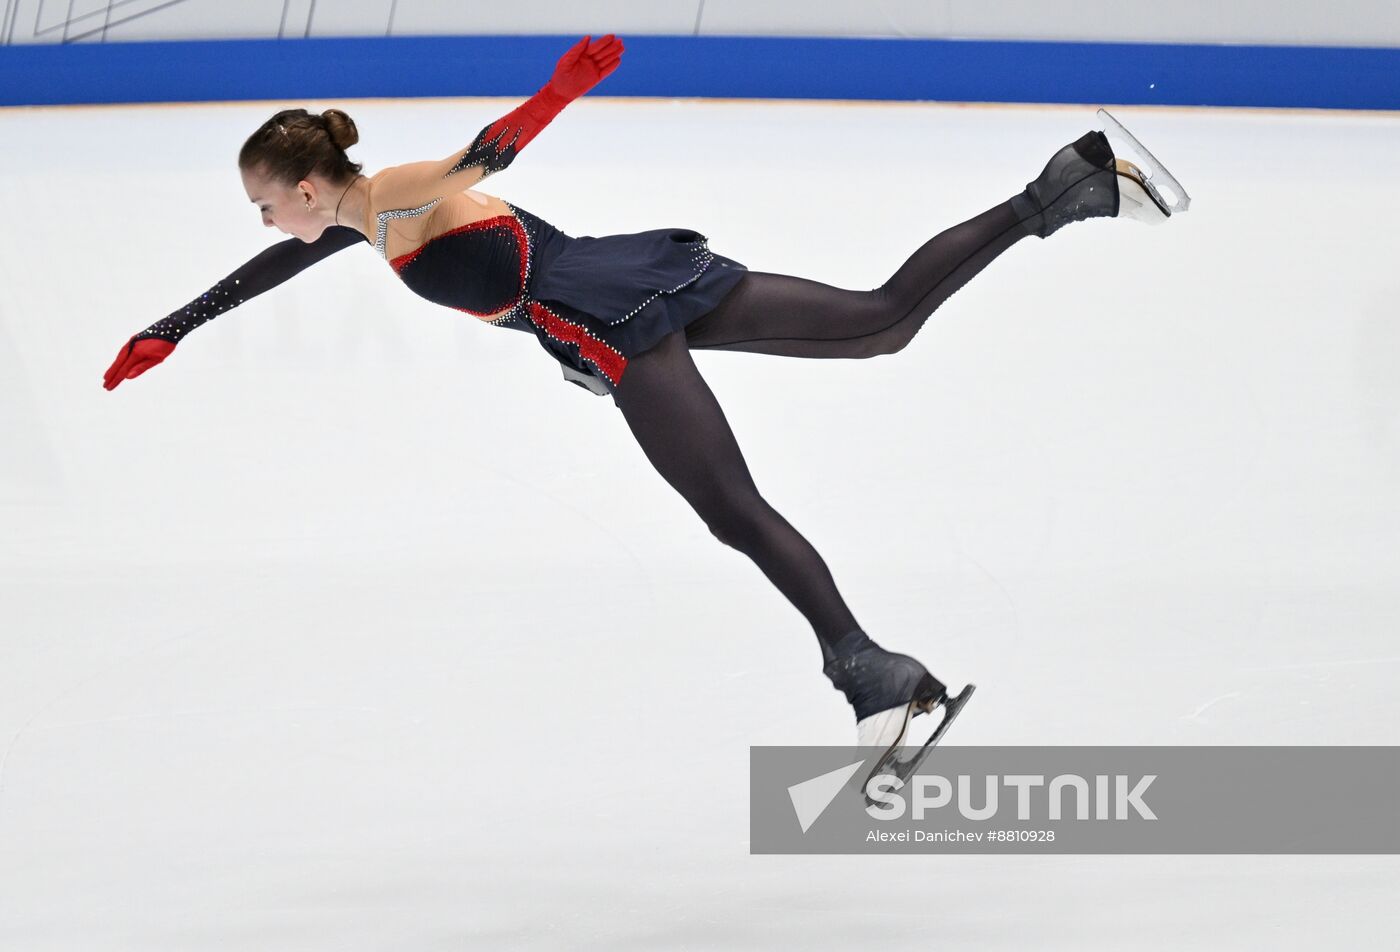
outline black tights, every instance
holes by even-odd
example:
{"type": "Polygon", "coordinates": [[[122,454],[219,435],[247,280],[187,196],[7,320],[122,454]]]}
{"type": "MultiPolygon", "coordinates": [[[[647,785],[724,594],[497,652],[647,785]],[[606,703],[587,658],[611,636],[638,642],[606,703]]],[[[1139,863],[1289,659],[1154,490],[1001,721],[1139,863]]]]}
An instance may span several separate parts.
{"type": "Polygon", "coordinates": [[[825,562],[808,541],[759,494],[722,409],[692,360],[690,349],[719,349],[808,358],[864,358],[899,352],[909,343],[934,310],[995,258],[1027,234],[1007,202],[931,238],[911,256],[881,288],[865,292],[839,289],[801,278],[757,272],[748,273],[715,310],[630,360],[616,393],[617,404],[641,448],[663,478],[681,494],[719,540],[747,555],[812,625],[827,659],[831,644],[859,626],[839,592],[825,562]]]}

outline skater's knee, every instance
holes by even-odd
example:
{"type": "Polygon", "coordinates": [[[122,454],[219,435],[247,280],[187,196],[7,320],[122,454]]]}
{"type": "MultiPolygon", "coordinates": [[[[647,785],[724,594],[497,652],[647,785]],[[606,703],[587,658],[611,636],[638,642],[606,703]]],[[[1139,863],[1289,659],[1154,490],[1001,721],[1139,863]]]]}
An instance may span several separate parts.
{"type": "Polygon", "coordinates": [[[890,341],[885,332],[879,332],[865,336],[849,344],[848,351],[848,357],[865,360],[894,353],[898,349],[892,349],[890,341]]]}
{"type": "Polygon", "coordinates": [[[737,548],[731,540],[734,536],[723,524],[712,521],[707,521],[706,525],[711,534],[720,542],[729,547],[737,548]]]}
{"type": "Polygon", "coordinates": [[[904,332],[900,324],[868,337],[862,343],[861,351],[858,356],[865,359],[883,356],[890,356],[901,352],[912,341],[913,334],[904,332]]]}
{"type": "Polygon", "coordinates": [[[767,504],[757,493],[737,493],[718,497],[708,504],[697,508],[709,531],[723,544],[742,551],[752,547],[752,541],[760,531],[767,504]]]}
{"type": "Polygon", "coordinates": [[[899,353],[907,347],[927,321],[929,316],[912,313],[906,315],[876,337],[875,344],[877,355],[885,356],[899,353]]]}
{"type": "MultiPolygon", "coordinates": [[[[897,353],[908,341],[900,341],[895,333],[897,325],[882,324],[878,329],[851,340],[847,340],[843,345],[843,356],[853,359],[868,359],[897,353]]],[[[889,318],[893,323],[898,318],[889,318]]]]}
{"type": "Polygon", "coordinates": [[[865,359],[896,354],[902,351],[912,340],[926,321],[929,315],[920,313],[921,302],[907,300],[896,295],[886,287],[870,292],[871,313],[865,319],[866,327],[873,326],[874,330],[852,343],[852,356],[865,359]]]}
{"type": "Polygon", "coordinates": [[[899,353],[906,347],[911,338],[900,335],[889,334],[880,336],[876,343],[876,348],[872,356],[891,356],[899,353]]]}
{"type": "Polygon", "coordinates": [[[716,539],[725,545],[741,551],[745,550],[748,544],[748,540],[752,538],[751,523],[730,514],[724,514],[705,520],[707,528],[716,539]]]}

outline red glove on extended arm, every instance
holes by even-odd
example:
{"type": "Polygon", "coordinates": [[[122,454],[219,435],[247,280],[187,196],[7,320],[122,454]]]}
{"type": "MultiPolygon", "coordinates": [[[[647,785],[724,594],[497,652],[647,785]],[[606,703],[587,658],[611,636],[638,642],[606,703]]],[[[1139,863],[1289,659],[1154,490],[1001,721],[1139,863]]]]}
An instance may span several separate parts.
{"type": "Polygon", "coordinates": [[[104,389],[113,390],[122,380],[134,378],[164,360],[175,348],[176,344],[170,341],[152,337],[138,340],[134,335],[121,349],[113,363],[104,374],[104,389]]]}
{"type": "Polygon", "coordinates": [[[469,168],[481,167],[483,178],[508,166],[520,150],[527,144],[572,101],[582,96],[617,68],[625,46],[614,35],[610,34],[596,40],[587,35],[561,57],[549,82],[538,92],[515,110],[484,128],[448,173],[448,177],[469,168]]]}
{"type": "Polygon", "coordinates": [[[164,317],[128,340],[104,375],[104,388],[111,391],[124,380],[138,376],[168,357],[185,335],[213,318],[278,285],[330,255],[366,240],[364,235],[347,226],[331,226],[315,242],[307,243],[295,238],[287,239],[264,250],[183,308],[164,317]]]}

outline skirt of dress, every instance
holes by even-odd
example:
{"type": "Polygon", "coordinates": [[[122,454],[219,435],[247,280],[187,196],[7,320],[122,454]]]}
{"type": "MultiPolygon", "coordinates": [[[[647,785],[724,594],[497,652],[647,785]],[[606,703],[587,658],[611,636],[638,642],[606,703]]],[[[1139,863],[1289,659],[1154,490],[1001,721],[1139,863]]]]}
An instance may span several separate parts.
{"type": "Polygon", "coordinates": [[[525,314],[531,330],[562,367],[565,378],[600,395],[615,393],[625,373],[628,360],[656,345],[665,335],[679,330],[713,310],[748,271],[742,263],[709,251],[705,236],[687,228],[658,229],[635,234],[598,237],[569,237],[531,214],[515,209],[532,233],[532,258],[525,314]]]}

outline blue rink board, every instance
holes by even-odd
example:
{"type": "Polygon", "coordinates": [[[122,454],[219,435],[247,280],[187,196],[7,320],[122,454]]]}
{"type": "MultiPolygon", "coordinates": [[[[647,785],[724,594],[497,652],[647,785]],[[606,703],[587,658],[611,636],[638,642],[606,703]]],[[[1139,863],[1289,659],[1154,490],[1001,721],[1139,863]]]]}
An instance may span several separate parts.
{"type": "MultiPolygon", "coordinates": [[[[595,90],[598,95],[681,97],[791,98],[1400,109],[1400,49],[1331,47],[1028,42],[908,39],[651,36],[629,36],[622,67],[595,90]]],[[[527,96],[543,84],[560,54],[577,38],[570,36],[438,36],[16,45],[0,48],[0,105],[388,97],[527,96]]]]}

